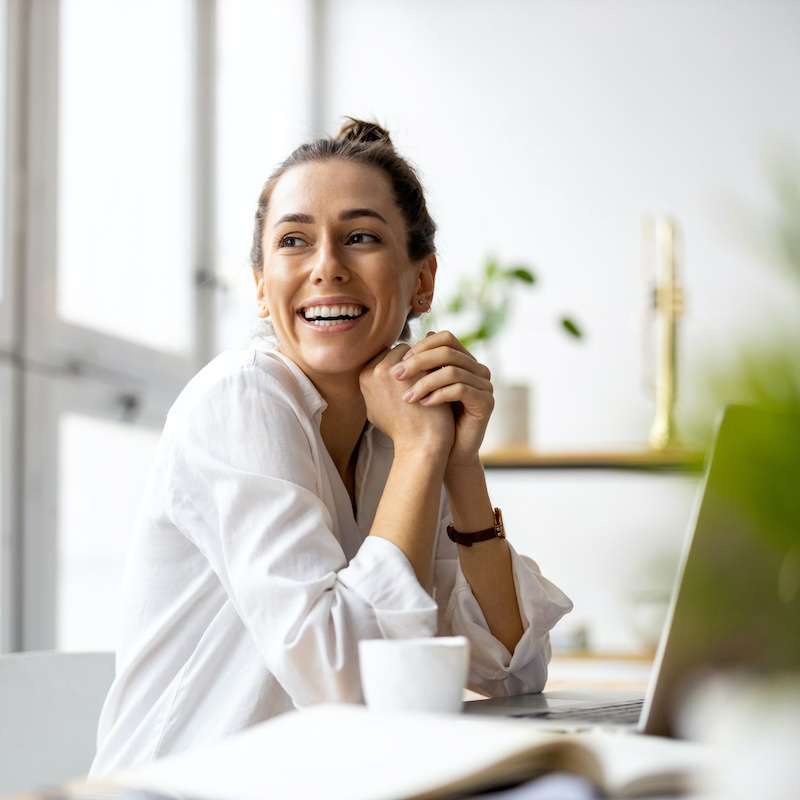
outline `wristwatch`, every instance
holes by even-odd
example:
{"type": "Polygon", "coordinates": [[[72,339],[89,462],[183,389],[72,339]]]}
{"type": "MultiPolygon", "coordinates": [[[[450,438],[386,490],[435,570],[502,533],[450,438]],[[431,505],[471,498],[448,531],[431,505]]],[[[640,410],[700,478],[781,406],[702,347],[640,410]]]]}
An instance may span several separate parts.
{"type": "Polygon", "coordinates": [[[447,526],[447,534],[450,539],[458,544],[469,547],[476,542],[484,541],[494,538],[506,538],[501,511],[499,507],[494,507],[494,517],[495,521],[493,526],[476,532],[458,532],[452,523],[447,526]]]}

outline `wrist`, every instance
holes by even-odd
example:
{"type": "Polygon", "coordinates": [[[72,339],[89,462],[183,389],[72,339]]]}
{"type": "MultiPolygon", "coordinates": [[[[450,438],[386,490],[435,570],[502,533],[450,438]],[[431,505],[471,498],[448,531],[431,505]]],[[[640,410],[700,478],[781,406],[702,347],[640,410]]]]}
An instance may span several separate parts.
{"type": "Polygon", "coordinates": [[[432,439],[423,439],[412,442],[394,442],[394,458],[428,464],[433,468],[437,469],[444,474],[446,468],[448,451],[445,443],[432,439]]]}
{"type": "Polygon", "coordinates": [[[467,532],[482,530],[492,525],[494,521],[493,507],[488,493],[483,466],[478,462],[470,464],[460,464],[456,467],[448,466],[445,472],[444,483],[449,497],[450,509],[454,525],[457,530],[467,532]]]}
{"type": "Polygon", "coordinates": [[[478,455],[476,454],[471,458],[455,460],[448,458],[445,477],[446,482],[453,483],[472,477],[484,475],[483,466],[478,455]]]}

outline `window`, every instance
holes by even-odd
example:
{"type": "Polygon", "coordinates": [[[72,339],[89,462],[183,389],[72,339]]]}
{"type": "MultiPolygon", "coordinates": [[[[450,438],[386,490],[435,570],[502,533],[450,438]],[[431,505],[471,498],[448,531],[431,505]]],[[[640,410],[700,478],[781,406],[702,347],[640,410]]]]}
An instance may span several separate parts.
{"type": "Polygon", "coordinates": [[[57,248],[57,316],[82,330],[97,331],[160,351],[185,354],[192,348],[192,134],[191,95],[192,91],[191,6],[188,0],[61,0],[58,74],[59,78],[57,248]]]}
{"type": "Polygon", "coordinates": [[[158,439],[157,432],[153,429],[76,413],[63,413],[59,419],[58,442],[58,571],[56,595],[57,621],[57,648],[64,650],[95,650],[108,648],[115,645],[123,561],[158,439]],[[115,467],[109,469],[110,459],[115,467]]]}
{"type": "Polygon", "coordinates": [[[111,649],[116,644],[115,614],[125,555],[165,414],[184,384],[218,349],[245,344],[255,319],[248,259],[253,214],[260,186],[277,162],[309,135],[315,115],[311,78],[314,0],[227,0],[217,3],[198,0],[12,0],[0,10],[0,49],[8,42],[9,81],[0,74],[0,96],[8,122],[0,158],[5,193],[0,198],[0,217],[20,232],[18,253],[11,250],[12,238],[4,237],[0,268],[0,454],[0,649],[111,649]],[[28,71],[24,82],[15,77],[22,65],[28,71]],[[19,220],[8,216],[11,208],[21,208],[19,220]]]}
{"type": "Polygon", "coordinates": [[[200,224],[208,163],[198,112],[208,81],[201,66],[208,55],[208,41],[199,35],[211,4],[190,0],[65,0],[30,3],[30,118],[28,142],[31,178],[26,229],[33,232],[26,249],[23,370],[25,482],[23,510],[24,564],[21,629],[15,636],[21,648],[109,649],[114,646],[113,608],[122,573],[125,551],[166,411],[184,384],[209,356],[198,334],[198,309],[204,299],[194,275],[204,267],[206,227],[200,224]]]}

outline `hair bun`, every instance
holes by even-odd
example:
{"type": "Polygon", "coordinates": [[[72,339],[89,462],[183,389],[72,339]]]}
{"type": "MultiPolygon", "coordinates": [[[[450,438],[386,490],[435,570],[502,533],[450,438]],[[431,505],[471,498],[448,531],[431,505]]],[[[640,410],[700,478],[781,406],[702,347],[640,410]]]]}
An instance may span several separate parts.
{"type": "Polygon", "coordinates": [[[342,141],[367,144],[374,142],[379,142],[389,146],[393,146],[389,133],[383,128],[375,122],[370,122],[347,116],[346,119],[351,120],[343,124],[335,138],[342,141]]]}

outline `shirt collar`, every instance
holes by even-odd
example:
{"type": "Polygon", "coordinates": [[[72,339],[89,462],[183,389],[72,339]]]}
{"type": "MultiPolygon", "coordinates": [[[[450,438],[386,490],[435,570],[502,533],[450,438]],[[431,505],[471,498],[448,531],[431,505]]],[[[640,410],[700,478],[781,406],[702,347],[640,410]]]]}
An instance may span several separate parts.
{"type": "MultiPolygon", "coordinates": [[[[269,353],[279,358],[295,376],[310,414],[313,416],[322,413],[328,406],[327,402],[322,396],[309,378],[293,360],[278,350],[276,341],[257,338],[253,340],[253,346],[258,350],[269,353]]],[[[364,438],[372,438],[374,425],[368,419],[364,432],[364,438]]]]}
{"type": "Polygon", "coordinates": [[[252,340],[252,345],[255,349],[276,357],[284,363],[294,377],[299,387],[310,416],[321,414],[327,407],[327,403],[311,381],[297,364],[277,349],[277,344],[275,340],[256,337],[252,340]]]}

